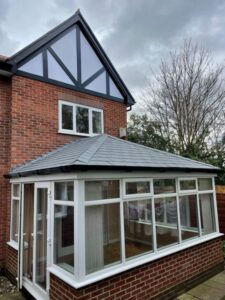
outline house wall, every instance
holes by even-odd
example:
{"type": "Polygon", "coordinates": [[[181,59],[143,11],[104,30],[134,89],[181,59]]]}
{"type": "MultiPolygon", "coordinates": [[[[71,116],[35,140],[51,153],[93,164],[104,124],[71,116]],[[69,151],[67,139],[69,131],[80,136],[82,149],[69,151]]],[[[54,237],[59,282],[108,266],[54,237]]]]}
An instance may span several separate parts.
{"type": "Polygon", "coordinates": [[[102,299],[107,300],[131,300],[172,299],[180,293],[185,291],[196,285],[217,273],[223,270],[223,260],[221,242],[220,238],[218,238],[179,252],[125,272],[118,275],[77,290],[68,285],[56,276],[51,274],[50,279],[50,299],[59,300],[64,299],[73,300],[98,300],[102,299]]]}
{"type": "Polygon", "coordinates": [[[11,116],[10,118],[11,106],[11,80],[0,77],[0,273],[4,266],[4,259],[6,250],[6,246],[5,242],[6,238],[7,222],[7,218],[9,218],[10,210],[10,203],[11,202],[7,201],[9,192],[9,185],[8,181],[2,176],[7,172],[9,168],[10,158],[10,124],[11,116]]]}

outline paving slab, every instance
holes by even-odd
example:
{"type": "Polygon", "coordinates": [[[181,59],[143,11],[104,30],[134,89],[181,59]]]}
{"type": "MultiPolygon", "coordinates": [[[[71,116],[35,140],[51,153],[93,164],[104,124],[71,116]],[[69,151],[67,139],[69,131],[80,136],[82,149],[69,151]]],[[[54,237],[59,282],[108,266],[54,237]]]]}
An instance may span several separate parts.
{"type": "Polygon", "coordinates": [[[215,280],[210,279],[206,281],[205,280],[204,284],[210,287],[215,288],[221,290],[223,290],[224,291],[224,295],[225,295],[225,281],[222,283],[215,280]]]}
{"type": "Polygon", "coordinates": [[[184,294],[176,298],[176,300],[196,300],[200,298],[197,298],[191,295],[187,294],[184,294]]]}
{"type": "Polygon", "coordinates": [[[188,295],[189,294],[202,300],[221,300],[221,298],[225,295],[225,291],[215,288],[208,286],[203,283],[198,286],[194,288],[189,291],[188,290],[188,295]]]}

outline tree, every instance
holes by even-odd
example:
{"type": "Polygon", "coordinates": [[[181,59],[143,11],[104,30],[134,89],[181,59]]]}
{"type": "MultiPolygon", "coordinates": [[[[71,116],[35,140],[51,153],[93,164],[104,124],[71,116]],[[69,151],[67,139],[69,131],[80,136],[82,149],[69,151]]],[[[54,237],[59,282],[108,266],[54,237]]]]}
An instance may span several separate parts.
{"type": "Polygon", "coordinates": [[[215,65],[213,61],[212,56],[207,50],[190,40],[186,40],[182,48],[177,52],[171,52],[168,61],[162,61],[158,72],[154,77],[154,82],[149,83],[143,95],[145,106],[151,117],[157,124],[161,124],[160,129],[161,134],[169,145],[168,148],[174,148],[175,152],[188,157],[199,158],[207,146],[207,140],[212,135],[213,128],[220,126],[224,117],[225,99],[225,84],[223,76],[224,69],[224,65],[215,65]]]}
{"type": "Polygon", "coordinates": [[[152,121],[151,120],[147,114],[140,115],[138,114],[133,113],[130,117],[130,119],[128,123],[128,140],[136,143],[155,148],[162,150],[166,150],[172,152],[173,152],[173,148],[168,148],[168,144],[167,141],[161,133],[162,128],[160,123],[152,121]]]}

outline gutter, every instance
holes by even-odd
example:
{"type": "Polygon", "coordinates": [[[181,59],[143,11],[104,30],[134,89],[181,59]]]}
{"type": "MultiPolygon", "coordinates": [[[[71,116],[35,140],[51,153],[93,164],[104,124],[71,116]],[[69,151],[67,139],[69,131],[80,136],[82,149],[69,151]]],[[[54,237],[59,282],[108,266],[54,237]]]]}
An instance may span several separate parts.
{"type": "Polygon", "coordinates": [[[186,173],[199,172],[212,173],[216,174],[223,171],[220,169],[210,169],[198,168],[192,169],[188,168],[166,167],[168,168],[154,167],[143,167],[121,166],[99,166],[77,165],[74,165],[70,166],[64,166],[52,168],[47,168],[45,169],[28,171],[15,173],[11,173],[4,175],[5,178],[10,179],[14,178],[27,177],[35,175],[46,175],[60,173],[68,173],[76,171],[81,171],[85,172],[94,170],[101,171],[109,170],[112,171],[118,171],[118,170],[127,172],[138,171],[156,171],[164,173],[169,172],[177,172],[181,171],[186,173]]]}

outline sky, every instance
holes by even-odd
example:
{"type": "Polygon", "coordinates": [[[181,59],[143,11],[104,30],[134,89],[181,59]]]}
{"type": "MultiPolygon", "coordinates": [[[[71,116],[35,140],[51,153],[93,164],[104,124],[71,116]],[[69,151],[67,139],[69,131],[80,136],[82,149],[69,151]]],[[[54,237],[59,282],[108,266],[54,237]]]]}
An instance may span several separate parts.
{"type": "Polygon", "coordinates": [[[152,70],[157,72],[161,59],[166,60],[170,51],[180,48],[185,38],[190,38],[204,45],[212,54],[217,62],[224,60],[225,56],[225,0],[94,0],[16,0],[0,0],[0,54],[9,56],[21,49],[72,15],[79,8],[98,39],[129,89],[137,101],[141,92],[146,87],[146,79],[152,70]]]}

